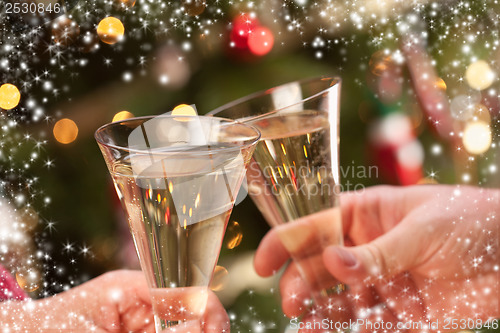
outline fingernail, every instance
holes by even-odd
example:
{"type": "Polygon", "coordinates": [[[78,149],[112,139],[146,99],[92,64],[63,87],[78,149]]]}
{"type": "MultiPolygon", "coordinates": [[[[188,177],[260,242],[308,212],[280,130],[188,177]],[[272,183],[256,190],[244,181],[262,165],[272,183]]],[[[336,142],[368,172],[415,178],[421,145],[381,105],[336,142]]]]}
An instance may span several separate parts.
{"type": "Polygon", "coordinates": [[[351,252],[340,247],[335,247],[334,250],[337,254],[340,259],[341,259],[345,266],[350,267],[354,267],[357,263],[357,259],[351,252]]]}

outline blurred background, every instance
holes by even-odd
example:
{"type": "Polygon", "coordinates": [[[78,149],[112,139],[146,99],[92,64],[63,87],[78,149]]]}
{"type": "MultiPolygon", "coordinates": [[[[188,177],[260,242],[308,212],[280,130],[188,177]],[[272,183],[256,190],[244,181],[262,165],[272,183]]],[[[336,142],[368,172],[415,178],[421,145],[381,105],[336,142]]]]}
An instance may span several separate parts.
{"type": "MultiPolygon", "coordinates": [[[[373,1],[299,0],[233,1],[189,0],[171,1],[137,0],[78,1],[66,2],[67,14],[33,24],[16,17],[0,14],[0,183],[0,214],[0,263],[10,269],[23,289],[36,298],[54,294],[112,269],[139,267],[126,222],[103,159],[92,134],[104,123],[129,117],[165,113],[180,104],[195,104],[201,114],[248,94],[293,80],[331,74],[342,77],[340,163],[343,190],[358,190],[377,184],[455,183],[498,187],[498,136],[496,132],[499,108],[499,5],[494,1],[373,1]]],[[[258,332],[287,326],[280,309],[277,279],[259,279],[252,270],[252,254],[269,227],[248,197],[233,210],[212,288],[218,292],[230,314],[235,330],[258,332]]]]}

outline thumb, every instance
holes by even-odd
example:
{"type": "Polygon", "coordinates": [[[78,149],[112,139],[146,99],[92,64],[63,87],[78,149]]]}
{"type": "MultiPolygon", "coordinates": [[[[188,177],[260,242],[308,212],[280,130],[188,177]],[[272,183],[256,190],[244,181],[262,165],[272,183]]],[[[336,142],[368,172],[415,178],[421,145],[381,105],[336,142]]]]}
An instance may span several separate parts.
{"type": "Polygon", "coordinates": [[[323,261],[327,269],[334,277],[343,282],[348,284],[353,283],[359,283],[365,281],[371,277],[384,278],[389,278],[413,267],[416,263],[421,253],[422,246],[425,246],[425,242],[420,241],[418,236],[414,234],[410,235],[404,235],[396,229],[401,229],[397,227],[369,243],[357,246],[350,247],[338,246],[329,246],[323,252],[323,261]]]}

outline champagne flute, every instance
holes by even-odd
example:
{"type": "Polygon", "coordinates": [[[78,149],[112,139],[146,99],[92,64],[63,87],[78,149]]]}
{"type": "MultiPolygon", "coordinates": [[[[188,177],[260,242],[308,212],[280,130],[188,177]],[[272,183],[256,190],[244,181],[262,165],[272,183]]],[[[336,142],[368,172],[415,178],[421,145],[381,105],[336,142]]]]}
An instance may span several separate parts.
{"type": "Polygon", "coordinates": [[[261,133],[261,139],[256,148],[247,172],[248,192],[258,208],[269,224],[277,230],[281,241],[297,265],[300,273],[313,292],[313,299],[320,310],[329,303],[329,294],[343,290],[343,284],[331,286],[330,276],[321,263],[321,253],[323,248],[331,244],[342,245],[343,239],[339,199],[340,187],[338,146],[339,142],[339,117],[340,79],[333,77],[323,77],[300,81],[292,82],[250,95],[213,110],[209,114],[238,120],[256,127],[261,133]],[[319,213],[327,209],[331,209],[327,215],[319,213]],[[308,219],[314,214],[315,219],[308,219]]]}
{"type": "Polygon", "coordinates": [[[200,320],[205,311],[208,295],[208,288],[217,261],[228,219],[252,154],[260,135],[258,131],[251,126],[230,120],[213,117],[183,116],[151,116],[130,119],[105,125],[97,130],[95,136],[114,182],[116,191],[127,214],[130,228],[141,266],[150,288],[157,332],[163,332],[200,320]]]}

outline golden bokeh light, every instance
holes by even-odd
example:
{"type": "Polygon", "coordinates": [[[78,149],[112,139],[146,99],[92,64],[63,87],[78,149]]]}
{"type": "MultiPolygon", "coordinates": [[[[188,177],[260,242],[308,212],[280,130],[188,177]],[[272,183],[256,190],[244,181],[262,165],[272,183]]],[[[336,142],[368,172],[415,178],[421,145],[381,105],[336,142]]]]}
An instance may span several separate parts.
{"type": "Polygon", "coordinates": [[[1,85],[0,88],[0,108],[7,110],[9,110],[15,108],[19,103],[21,96],[21,95],[18,89],[15,85],[8,83],[1,85]]]}
{"type": "Polygon", "coordinates": [[[467,123],[463,133],[463,137],[462,138],[464,146],[467,152],[478,155],[483,153],[487,151],[490,147],[492,142],[492,134],[489,125],[483,121],[474,121],[467,123]]]}
{"type": "Polygon", "coordinates": [[[234,221],[231,221],[227,227],[226,232],[227,241],[226,242],[226,247],[231,250],[235,248],[240,245],[243,238],[243,234],[240,226],[238,222],[234,221]]]}
{"type": "Polygon", "coordinates": [[[434,178],[428,177],[426,177],[421,179],[416,183],[419,185],[427,185],[431,184],[436,185],[434,184],[439,184],[437,180],[434,178]]]}
{"type": "Polygon", "coordinates": [[[370,70],[374,75],[379,76],[380,76],[392,66],[394,65],[394,63],[390,54],[385,54],[387,53],[381,50],[376,52],[371,56],[371,57],[369,61],[369,66],[370,70]]]}
{"type": "Polygon", "coordinates": [[[124,33],[124,27],[121,21],[114,17],[107,17],[99,22],[97,29],[97,33],[100,39],[105,43],[110,44],[114,44],[123,39],[124,33]]]}
{"type": "Polygon", "coordinates": [[[477,104],[474,106],[473,115],[473,120],[475,121],[480,120],[484,122],[489,125],[491,124],[491,117],[489,109],[484,105],[482,104],[477,104]]]}
{"type": "Polygon", "coordinates": [[[53,135],[57,141],[64,144],[68,144],[72,142],[77,138],[78,132],[78,128],[76,124],[73,120],[67,118],[63,118],[56,122],[53,129],[53,135]]]}
{"type": "Polygon", "coordinates": [[[40,276],[36,271],[32,270],[31,270],[27,272],[17,272],[16,275],[16,280],[19,286],[26,292],[32,292],[36,290],[40,287],[40,276]]]}
{"type": "Polygon", "coordinates": [[[172,114],[172,115],[183,116],[196,116],[197,114],[196,110],[191,106],[186,104],[180,104],[173,109],[172,114]]]}
{"type": "Polygon", "coordinates": [[[436,82],[435,83],[435,87],[443,91],[446,91],[447,87],[446,83],[445,82],[442,78],[437,78],[436,82]]]}
{"type": "Polygon", "coordinates": [[[491,68],[487,62],[483,60],[479,60],[469,65],[469,66],[466,70],[465,77],[467,82],[471,88],[478,90],[483,90],[489,88],[496,78],[496,74],[491,68]]]}
{"type": "Polygon", "coordinates": [[[121,111],[117,113],[113,116],[112,122],[115,122],[125,120],[131,118],[135,117],[134,116],[131,112],[127,111],[121,111]]]}
{"type": "Polygon", "coordinates": [[[137,0],[117,0],[117,4],[118,3],[120,7],[125,8],[131,8],[135,5],[136,1],[137,0]]]}
{"type": "Polygon", "coordinates": [[[228,277],[228,272],[226,268],[222,266],[217,265],[215,268],[213,275],[212,280],[210,284],[210,289],[214,291],[219,291],[223,289],[225,284],[226,284],[228,277]]]}

